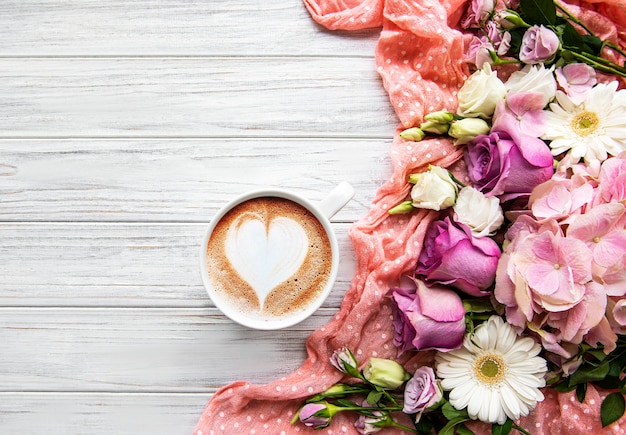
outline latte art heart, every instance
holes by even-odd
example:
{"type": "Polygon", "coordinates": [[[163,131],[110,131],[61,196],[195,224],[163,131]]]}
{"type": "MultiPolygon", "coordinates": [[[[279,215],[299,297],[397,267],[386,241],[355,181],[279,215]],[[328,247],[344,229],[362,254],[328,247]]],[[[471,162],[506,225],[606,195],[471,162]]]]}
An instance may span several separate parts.
{"type": "Polygon", "coordinates": [[[307,255],[309,242],[306,232],[299,223],[289,218],[281,216],[275,217],[267,224],[258,219],[247,214],[243,214],[238,217],[228,231],[225,242],[225,253],[232,266],[242,279],[247,282],[257,295],[262,311],[265,300],[270,292],[277,286],[292,277],[300,268],[307,255]]]}

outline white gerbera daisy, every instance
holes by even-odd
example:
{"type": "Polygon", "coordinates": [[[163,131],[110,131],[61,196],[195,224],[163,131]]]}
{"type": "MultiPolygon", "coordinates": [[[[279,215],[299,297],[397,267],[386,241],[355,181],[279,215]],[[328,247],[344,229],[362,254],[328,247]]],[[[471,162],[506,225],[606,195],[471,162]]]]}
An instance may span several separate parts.
{"type": "Polygon", "coordinates": [[[615,156],[626,149],[626,91],[617,91],[617,82],[612,82],[608,84],[598,84],[590,90],[588,96],[581,104],[577,105],[564,93],[558,92],[556,97],[557,103],[550,103],[550,110],[546,110],[546,133],[540,138],[551,141],[549,145],[554,156],[567,152],[566,160],[571,164],[576,164],[582,157],[587,163],[595,160],[604,161],[607,157],[607,153],[615,156]]]}
{"type": "Polygon", "coordinates": [[[436,357],[437,363],[436,369],[438,377],[442,378],[442,388],[449,391],[449,403],[458,410],[466,408],[470,418],[489,423],[505,424],[507,417],[514,420],[529,413],[544,397],[539,388],[545,386],[546,361],[537,355],[542,348],[530,337],[519,338],[513,327],[505,322],[498,316],[491,316],[487,321],[477,327],[473,336],[466,335],[462,348],[447,353],[439,352],[436,357]]]}

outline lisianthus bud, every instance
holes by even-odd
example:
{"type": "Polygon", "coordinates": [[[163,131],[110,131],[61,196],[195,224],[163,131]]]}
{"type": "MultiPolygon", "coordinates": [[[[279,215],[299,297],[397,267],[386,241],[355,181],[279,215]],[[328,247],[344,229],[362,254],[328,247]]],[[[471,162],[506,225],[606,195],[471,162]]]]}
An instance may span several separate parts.
{"type": "Polygon", "coordinates": [[[520,16],[516,11],[508,10],[503,10],[496,13],[493,18],[496,23],[501,29],[510,30],[515,28],[524,27],[530,27],[520,16]]]}
{"type": "Polygon", "coordinates": [[[327,427],[329,425],[334,413],[331,408],[333,406],[326,402],[320,402],[318,403],[308,403],[301,408],[299,412],[299,419],[305,426],[320,429],[327,427]]]}
{"type": "MultiPolygon", "coordinates": [[[[360,415],[354,425],[360,435],[370,435],[379,432],[384,428],[390,425],[392,421],[388,413],[375,410],[372,410],[365,414],[360,415]]],[[[363,402],[363,406],[368,407],[367,402],[363,402]]]]}
{"type": "Polygon", "coordinates": [[[335,368],[343,373],[354,375],[354,374],[358,373],[358,364],[355,357],[349,348],[343,347],[343,348],[336,350],[333,354],[330,360],[331,363],[335,368]]]}
{"type": "Polygon", "coordinates": [[[412,212],[415,208],[411,200],[406,200],[408,201],[404,201],[397,205],[391,208],[388,212],[388,213],[392,215],[395,214],[404,214],[412,212]]]}
{"type": "Polygon", "coordinates": [[[398,363],[392,360],[372,357],[363,369],[363,376],[371,383],[380,387],[394,389],[399,387],[412,376],[398,363]]]}
{"type": "Polygon", "coordinates": [[[442,124],[446,124],[451,122],[454,118],[454,114],[447,111],[443,110],[441,111],[433,112],[428,114],[424,117],[426,121],[442,124]]]}
{"type": "Polygon", "coordinates": [[[421,129],[417,127],[413,127],[405,130],[400,133],[399,136],[404,139],[418,142],[424,139],[425,135],[425,132],[421,130],[421,129]]]}
{"type": "Polygon", "coordinates": [[[463,118],[463,119],[453,122],[450,126],[448,133],[450,136],[456,139],[455,144],[458,145],[466,144],[479,135],[489,133],[490,128],[487,122],[480,118],[463,118]]]}
{"type": "Polygon", "coordinates": [[[449,128],[449,124],[443,124],[431,121],[426,121],[420,125],[420,129],[424,132],[432,133],[437,134],[446,134],[449,128]]]}
{"type": "Polygon", "coordinates": [[[439,211],[454,205],[458,191],[458,187],[446,169],[436,166],[431,165],[428,171],[423,173],[413,174],[409,175],[409,182],[414,184],[411,193],[412,203],[415,208],[424,208],[439,211]]]}

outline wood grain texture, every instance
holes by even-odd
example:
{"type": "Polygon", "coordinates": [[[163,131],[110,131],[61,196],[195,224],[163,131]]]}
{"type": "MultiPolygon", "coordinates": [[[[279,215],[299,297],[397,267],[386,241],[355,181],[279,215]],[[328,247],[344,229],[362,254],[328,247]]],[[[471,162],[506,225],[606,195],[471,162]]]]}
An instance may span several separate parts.
{"type": "Polygon", "coordinates": [[[0,137],[137,137],[141,136],[212,137],[249,137],[270,136],[388,138],[399,121],[390,107],[371,58],[272,58],[214,58],[204,59],[138,58],[132,59],[86,58],[36,58],[0,59],[0,93],[4,100],[0,108],[0,137]]]}
{"type": "Polygon", "coordinates": [[[0,140],[0,221],[75,221],[208,222],[217,211],[236,195],[263,186],[279,187],[301,193],[313,201],[318,201],[342,180],[350,182],[358,194],[334,217],[333,221],[353,222],[365,215],[375,192],[390,175],[390,166],[386,158],[390,141],[377,139],[291,139],[279,138],[257,139],[217,138],[213,139],[117,139],[0,140]]]}
{"type": "MultiPolygon", "coordinates": [[[[155,307],[213,307],[202,283],[199,266],[202,239],[209,224],[152,224],[146,223],[124,224],[40,223],[36,224],[14,223],[0,223],[0,307],[155,307]]],[[[336,283],[324,306],[328,308],[338,307],[356,269],[356,259],[348,234],[349,224],[333,224],[340,248],[340,264],[336,283]]]]}
{"type": "Polygon", "coordinates": [[[113,434],[190,435],[210,396],[220,387],[239,378],[264,384],[296,370],[305,357],[305,342],[313,330],[326,324],[335,314],[357,267],[348,232],[351,224],[365,216],[376,191],[390,175],[387,152],[398,122],[375,68],[374,52],[380,29],[352,32],[329,32],[312,21],[301,0],[271,2],[260,0],[88,0],[5,0],[0,2],[0,309],[0,434],[105,435],[113,434]],[[238,193],[268,185],[291,189],[317,201],[344,179],[355,186],[356,198],[332,219],[341,250],[339,277],[329,298],[313,317],[282,331],[253,331],[231,322],[213,306],[202,285],[198,264],[201,238],[215,211],[238,193]]]}
{"type": "Polygon", "coordinates": [[[245,0],[213,1],[195,0],[92,0],[79,2],[54,0],[6,0],[0,3],[0,17],[8,17],[0,28],[0,55],[17,56],[84,55],[88,56],[153,55],[192,55],[230,56],[234,54],[248,56],[269,55],[342,56],[370,56],[381,29],[352,32],[326,32],[311,19],[300,0],[281,1],[245,0]]]}
{"type": "Polygon", "coordinates": [[[0,390],[6,392],[16,391],[27,392],[48,391],[73,392],[211,392],[232,381],[243,379],[259,384],[270,382],[297,369],[306,357],[304,342],[312,330],[322,326],[336,313],[334,309],[320,309],[314,315],[297,325],[280,331],[257,331],[235,324],[222,316],[217,309],[154,309],[145,309],[55,308],[1,308],[0,342],[3,350],[0,354],[0,390]]]}
{"type": "Polygon", "coordinates": [[[0,392],[0,430],[5,434],[36,435],[45,434],[79,434],[84,435],[105,434],[128,435],[155,434],[184,435],[190,434],[211,395],[210,393],[127,393],[29,392],[0,392]]]}

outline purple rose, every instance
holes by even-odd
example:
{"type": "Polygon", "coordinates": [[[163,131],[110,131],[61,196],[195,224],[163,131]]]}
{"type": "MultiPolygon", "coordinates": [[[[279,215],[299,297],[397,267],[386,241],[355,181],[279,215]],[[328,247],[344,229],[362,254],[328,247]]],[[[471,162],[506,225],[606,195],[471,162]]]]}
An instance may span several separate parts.
{"type": "Polygon", "coordinates": [[[552,58],[559,48],[560,44],[559,37],[551,30],[543,26],[535,26],[529,28],[525,33],[523,37],[519,55],[519,59],[526,64],[536,64],[546,62],[552,58]]]}
{"type": "Polygon", "coordinates": [[[446,219],[433,222],[427,231],[423,247],[417,263],[416,273],[424,276],[428,282],[452,286],[472,296],[484,296],[486,291],[493,283],[501,251],[496,242],[490,237],[475,237],[467,225],[452,221],[448,216],[446,219]]]}
{"type": "Polygon", "coordinates": [[[487,196],[498,196],[504,201],[521,197],[527,197],[536,186],[550,179],[553,174],[553,157],[549,148],[541,140],[525,140],[518,142],[512,139],[509,133],[493,131],[489,134],[477,136],[474,140],[469,143],[464,158],[468,168],[468,174],[476,189],[482,192],[487,196]]]}
{"type": "Polygon", "coordinates": [[[457,293],[450,289],[438,286],[428,287],[421,281],[410,279],[400,288],[393,289],[392,294],[393,306],[394,344],[398,347],[400,353],[414,349],[420,350],[435,349],[445,351],[460,348],[465,331],[465,311],[461,299],[457,293]]]}
{"type": "Polygon", "coordinates": [[[404,404],[403,413],[410,414],[422,413],[427,409],[437,404],[443,397],[442,391],[432,368],[427,366],[424,366],[417,369],[413,377],[406,383],[404,394],[404,404]]]}

